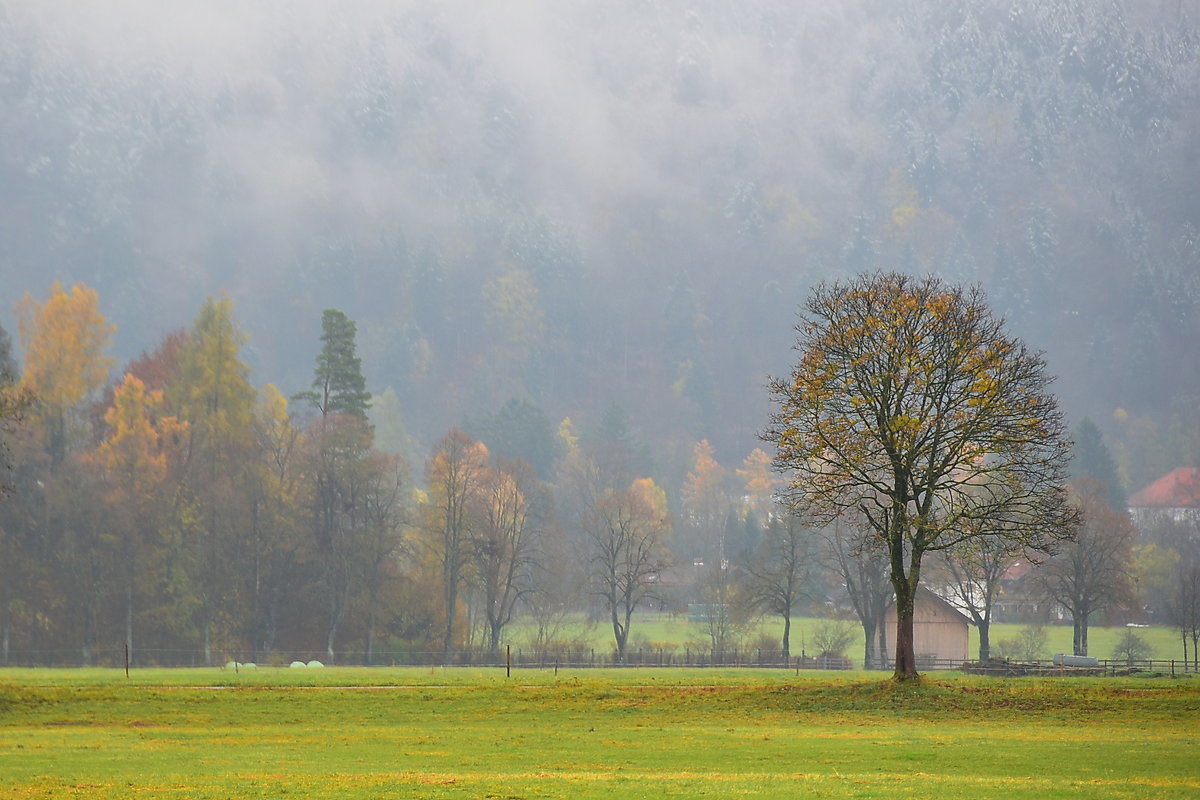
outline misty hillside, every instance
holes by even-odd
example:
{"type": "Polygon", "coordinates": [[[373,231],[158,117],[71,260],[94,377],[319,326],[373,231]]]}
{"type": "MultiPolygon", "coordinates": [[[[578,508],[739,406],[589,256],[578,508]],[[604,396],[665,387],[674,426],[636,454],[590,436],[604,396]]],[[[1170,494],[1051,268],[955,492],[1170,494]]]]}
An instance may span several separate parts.
{"type": "Polygon", "coordinates": [[[671,486],[679,486],[695,441],[708,437],[724,463],[741,463],[767,418],[766,374],[787,369],[795,311],[815,281],[879,267],[981,283],[1017,333],[1045,352],[1071,418],[1094,417],[1114,443],[1132,489],[1197,456],[1200,378],[1200,5],[1194,0],[936,0],[816,2],[787,0],[670,0],[495,3],[279,0],[173,5],[133,0],[0,0],[0,315],[13,332],[12,304],[27,292],[41,299],[54,279],[93,286],[116,333],[117,362],[132,359],[190,321],[207,296],[227,291],[245,332],[256,384],[274,381],[286,394],[309,386],[324,308],[339,308],[356,322],[369,390],[393,389],[410,432],[425,448],[452,424],[493,412],[514,396],[589,427],[614,403],[623,408],[671,486]]]}

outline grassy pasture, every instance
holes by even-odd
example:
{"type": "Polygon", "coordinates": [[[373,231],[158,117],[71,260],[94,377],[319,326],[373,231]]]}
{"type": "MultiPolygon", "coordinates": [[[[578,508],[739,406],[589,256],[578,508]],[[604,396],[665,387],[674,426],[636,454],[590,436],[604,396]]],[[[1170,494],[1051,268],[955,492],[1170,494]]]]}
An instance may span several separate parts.
{"type": "MultiPolygon", "coordinates": [[[[646,612],[636,616],[631,629],[631,648],[645,647],[649,650],[666,649],[682,653],[688,646],[694,651],[709,647],[706,625],[690,621],[684,616],[646,612]]],[[[1182,651],[1178,632],[1166,626],[1133,629],[1150,647],[1150,658],[1159,660],[1182,659],[1182,651]]],[[[612,629],[604,623],[588,624],[580,614],[562,633],[567,638],[576,637],[585,641],[599,653],[610,653],[613,647],[612,629]]],[[[1089,653],[1099,658],[1110,658],[1117,643],[1128,629],[1123,626],[1091,626],[1089,630],[1089,653]]],[[[815,630],[824,620],[810,618],[793,619],[791,639],[792,650],[796,655],[804,648],[814,655],[813,639],[815,630]]],[[[1044,629],[1047,637],[1045,657],[1049,659],[1054,653],[1072,653],[1072,626],[1068,624],[1047,625],[1044,629]]],[[[759,636],[770,637],[775,648],[782,633],[782,621],[777,618],[764,618],[746,631],[743,637],[747,647],[756,647],[759,636]]],[[[529,649],[535,627],[527,621],[520,620],[506,629],[506,638],[515,648],[524,647],[529,649]]],[[[991,625],[990,637],[993,647],[1002,640],[1015,638],[1025,625],[1005,623],[991,625]]],[[[863,649],[862,626],[852,622],[855,639],[845,652],[851,659],[861,663],[863,649]]],[[[973,658],[978,654],[978,630],[970,625],[968,654],[973,658]]]]}
{"type": "Polygon", "coordinates": [[[138,671],[127,681],[118,670],[0,670],[0,797],[197,798],[296,797],[560,798],[809,797],[846,798],[1179,798],[1200,796],[1199,679],[1118,679],[1000,680],[936,675],[919,687],[898,687],[873,675],[769,671],[645,670],[566,672],[521,671],[506,680],[501,671],[342,669],[234,672],[210,670],[138,671]]]}

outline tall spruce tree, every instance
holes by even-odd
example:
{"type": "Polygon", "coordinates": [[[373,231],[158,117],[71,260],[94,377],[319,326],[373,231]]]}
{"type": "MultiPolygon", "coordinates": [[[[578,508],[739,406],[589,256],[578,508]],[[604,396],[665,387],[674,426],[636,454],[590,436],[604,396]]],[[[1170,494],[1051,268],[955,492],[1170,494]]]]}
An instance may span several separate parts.
{"type": "Polygon", "coordinates": [[[295,398],[307,401],[320,411],[321,415],[338,414],[357,416],[366,422],[371,396],[365,389],[365,383],[355,345],[356,323],[348,318],[341,310],[328,309],[323,312],[321,338],[323,346],[318,356],[314,373],[313,390],[297,394],[295,398]]]}
{"type": "Polygon", "coordinates": [[[371,395],[367,392],[355,346],[356,324],[338,309],[326,309],[322,318],[322,348],[317,357],[312,390],[294,396],[316,407],[320,414],[308,431],[312,444],[309,454],[313,479],[313,525],[320,573],[319,584],[325,615],[326,657],[333,662],[338,635],[355,593],[361,565],[359,546],[366,531],[362,492],[362,481],[373,435],[367,418],[371,395]]]}
{"type": "Polygon", "coordinates": [[[1116,464],[1103,440],[1102,432],[1091,419],[1086,417],[1072,430],[1073,444],[1073,458],[1071,466],[1071,479],[1093,478],[1103,483],[1107,490],[1107,500],[1112,509],[1123,510],[1127,505],[1126,493],[1116,464]]]}

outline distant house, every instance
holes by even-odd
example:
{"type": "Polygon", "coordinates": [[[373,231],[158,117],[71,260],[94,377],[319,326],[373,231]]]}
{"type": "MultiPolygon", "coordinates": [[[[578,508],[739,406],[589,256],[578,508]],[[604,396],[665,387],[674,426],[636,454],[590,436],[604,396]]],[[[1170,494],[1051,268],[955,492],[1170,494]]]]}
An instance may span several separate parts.
{"type": "Polygon", "coordinates": [[[993,599],[991,622],[996,623],[1011,623],[1045,619],[1048,612],[1053,618],[1061,620],[1065,617],[1061,607],[1051,601],[1046,601],[1044,593],[1029,579],[1035,564],[1023,558],[1013,562],[1001,577],[999,591],[993,599]]]}
{"type": "MultiPolygon", "coordinates": [[[[917,592],[914,603],[914,647],[918,668],[928,668],[936,662],[951,661],[960,663],[968,660],[969,634],[969,619],[946,601],[922,586],[917,592]]],[[[893,658],[896,651],[896,610],[894,603],[885,611],[885,630],[888,654],[893,658]]]]}
{"type": "Polygon", "coordinates": [[[1134,522],[1140,525],[1164,518],[1177,522],[1200,521],[1200,469],[1183,467],[1172,471],[1132,495],[1129,499],[1129,510],[1134,522]]]}

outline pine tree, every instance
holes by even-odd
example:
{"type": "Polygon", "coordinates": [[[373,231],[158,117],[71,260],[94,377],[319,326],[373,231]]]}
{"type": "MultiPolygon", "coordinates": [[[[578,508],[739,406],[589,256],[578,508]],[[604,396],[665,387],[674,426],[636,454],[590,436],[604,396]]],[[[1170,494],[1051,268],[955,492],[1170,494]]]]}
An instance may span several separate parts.
{"type": "Polygon", "coordinates": [[[1113,509],[1122,510],[1127,506],[1126,494],[1116,464],[1103,440],[1102,433],[1090,418],[1084,418],[1072,432],[1073,440],[1073,459],[1071,467],[1072,479],[1093,478],[1103,483],[1107,489],[1107,497],[1109,504],[1113,509]]]}
{"type": "Polygon", "coordinates": [[[321,338],[323,345],[314,370],[313,390],[297,394],[295,398],[307,401],[320,411],[321,415],[338,414],[357,416],[366,422],[371,396],[365,389],[365,383],[355,345],[356,324],[341,311],[334,309],[328,309],[323,312],[321,338]]]}

